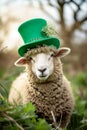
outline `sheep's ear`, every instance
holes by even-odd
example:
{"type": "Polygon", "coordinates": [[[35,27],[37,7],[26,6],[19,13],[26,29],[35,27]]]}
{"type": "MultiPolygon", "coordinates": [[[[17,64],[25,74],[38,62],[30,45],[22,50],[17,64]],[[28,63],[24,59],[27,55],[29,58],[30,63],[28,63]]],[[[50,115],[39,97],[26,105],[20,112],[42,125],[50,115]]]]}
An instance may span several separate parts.
{"type": "Polygon", "coordinates": [[[24,66],[28,63],[29,63],[29,60],[23,57],[22,57],[18,59],[14,64],[19,67],[24,66]]]}
{"type": "Polygon", "coordinates": [[[55,56],[61,57],[60,58],[65,56],[69,54],[71,50],[70,48],[62,47],[64,48],[59,48],[58,51],[55,56]]]}

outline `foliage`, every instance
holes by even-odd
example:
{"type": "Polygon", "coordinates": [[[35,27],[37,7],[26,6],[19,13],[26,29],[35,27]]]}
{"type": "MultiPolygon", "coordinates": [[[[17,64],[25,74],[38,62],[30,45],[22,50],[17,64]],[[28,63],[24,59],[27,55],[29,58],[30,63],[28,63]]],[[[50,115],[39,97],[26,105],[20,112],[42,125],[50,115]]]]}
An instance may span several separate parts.
{"type": "Polygon", "coordinates": [[[87,130],[87,118],[84,118],[84,115],[78,112],[79,111],[74,111],[76,112],[73,112],[71,119],[71,121],[69,125],[68,126],[67,130],[87,130]]]}
{"type": "Polygon", "coordinates": [[[0,129],[3,130],[10,130],[8,129],[13,130],[54,130],[44,119],[40,119],[36,117],[38,116],[35,114],[35,107],[31,104],[33,103],[28,103],[25,105],[17,105],[11,106],[7,101],[2,98],[0,98],[0,129]]]}
{"type": "Polygon", "coordinates": [[[67,130],[87,130],[87,73],[81,72],[78,73],[78,74],[73,77],[72,76],[71,82],[72,80],[72,85],[75,99],[76,105],[75,104],[75,109],[72,115],[70,123],[68,126],[67,130]]]}
{"type": "Polygon", "coordinates": [[[86,87],[87,85],[87,73],[81,72],[79,72],[76,76],[76,78],[74,80],[74,84],[79,85],[77,86],[82,86],[86,87]]]}

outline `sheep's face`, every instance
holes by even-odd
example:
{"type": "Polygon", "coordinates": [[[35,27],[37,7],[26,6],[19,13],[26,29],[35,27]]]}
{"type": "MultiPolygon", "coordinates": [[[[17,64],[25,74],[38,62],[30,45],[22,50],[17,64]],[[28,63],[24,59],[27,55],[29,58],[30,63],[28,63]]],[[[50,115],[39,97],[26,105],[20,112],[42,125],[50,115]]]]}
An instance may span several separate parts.
{"type": "Polygon", "coordinates": [[[31,57],[30,57],[32,65],[32,70],[33,72],[36,76],[38,78],[41,80],[45,80],[46,79],[52,74],[54,69],[53,58],[53,53],[51,52],[48,54],[42,53],[35,55],[31,57]]]}
{"type": "Polygon", "coordinates": [[[55,66],[54,63],[54,59],[57,57],[62,57],[66,55],[70,52],[70,49],[68,48],[59,48],[61,49],[57,49],[59,50],[55,52],[57,53],[51,52],[53,51],[48,52],[44,53],[46,52],[40,52],[36,54],[32,55],[34,54],[27,56],[29,57],[24,58],[26,57],[23,57],[17,60],[15,63],[16,66],[22,66],[28,64],[26,65],[30,65],[31,62],[31,68],[33,73],[37,78],[41,80],[45,80],[49,78],[48,77],[52,75],[54,71],[55,66]]]}

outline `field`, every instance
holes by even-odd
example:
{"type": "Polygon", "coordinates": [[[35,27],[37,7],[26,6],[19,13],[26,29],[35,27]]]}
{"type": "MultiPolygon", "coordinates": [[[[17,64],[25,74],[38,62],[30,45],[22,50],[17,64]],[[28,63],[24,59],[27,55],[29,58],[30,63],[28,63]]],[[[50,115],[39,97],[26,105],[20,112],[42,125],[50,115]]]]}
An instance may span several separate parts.
{"type": "MultiPolygon", "coordinates": [[[[35,113],[35,107],[30,103],[24,106],[20,105],[16,106],[12,106],[8,103],[7,99],[10,87],[12,82],[23,69],[20,69],[16,67],[13,67],[7,70],[8,71],[1,69],[0,72],[0,129],[7,130],[27,130],[56,130],[56,128],[52,128],[52,126],[47,123],[44,119],[39,119],[35,113]]],[[[70,123],[66,129],[63,130],[87,130],[87,73],[83,72],[78,72],[76,75],[72,76],[69,73],[68,75],[66,74],[67,77],[71,82],[72,87],[75,99],[75,108],[72,115],[70,123]]]]}

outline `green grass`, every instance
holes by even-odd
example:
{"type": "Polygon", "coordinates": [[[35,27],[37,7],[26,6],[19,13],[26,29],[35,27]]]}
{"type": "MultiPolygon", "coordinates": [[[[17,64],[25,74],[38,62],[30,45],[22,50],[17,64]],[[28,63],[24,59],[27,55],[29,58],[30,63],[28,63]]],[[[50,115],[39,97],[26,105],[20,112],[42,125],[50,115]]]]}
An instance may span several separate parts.
{"type": "Polygon", "coordinates": [[[37,115],[35,113],[35,107],[31,104],[33,103],[28,103],[25,105],[17,105],[11,106],[7,101],[2,99],[1,97],[0,100],[0,130],[55,130],[43,119],[37,118],[37,115]]]}
{"type": "Polygon", "coordinates": [[[86,73],[82,72],[79,72],[79,73],[74,76],[75,77],[70,77],[71,82],[74,95],[75,99],[75,105],[76,103],[74,111],[72,115],[70,124],[68,126],[67,130],[87,130],[87,73],[85,72],[86,73]]]}

